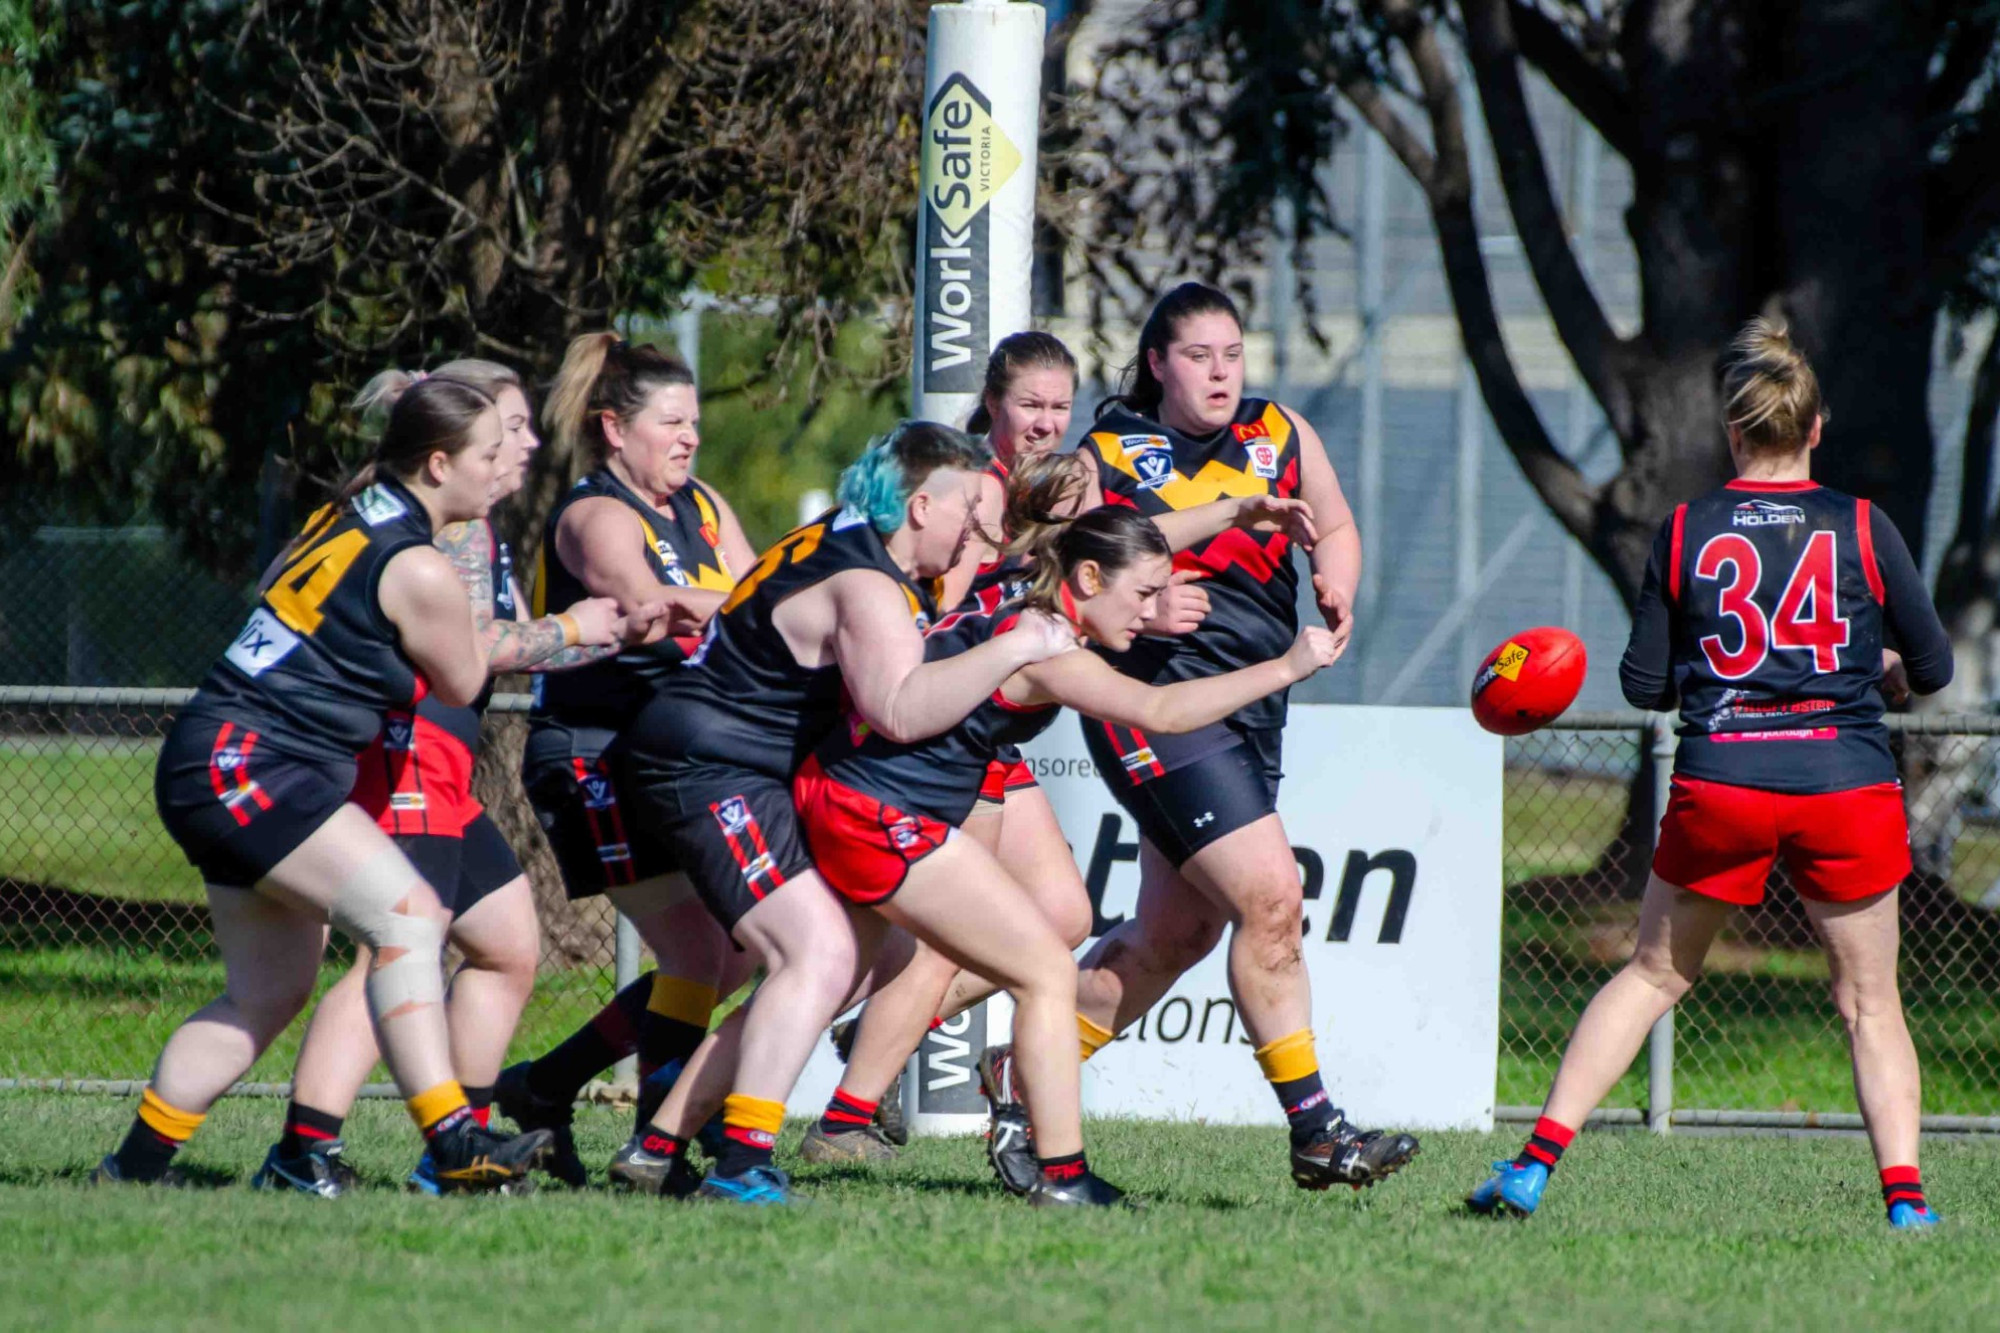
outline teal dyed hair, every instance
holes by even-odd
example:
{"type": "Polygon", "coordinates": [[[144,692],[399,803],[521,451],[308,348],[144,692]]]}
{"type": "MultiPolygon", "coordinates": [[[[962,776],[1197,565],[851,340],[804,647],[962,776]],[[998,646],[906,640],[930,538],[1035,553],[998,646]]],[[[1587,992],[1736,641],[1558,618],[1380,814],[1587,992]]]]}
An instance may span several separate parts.
{"type": "Polygon", "coordinates": [[[936,422],[904,420],[887,434],[874,438],[859,458],[841,474],[836,497],[839,504],[862,514],[879,533],[888,536],[904,524],[909,499],[932,473],[940,469],[976,470],[985,466],[991,456],[982,444],[957,429],[936,422]]]}

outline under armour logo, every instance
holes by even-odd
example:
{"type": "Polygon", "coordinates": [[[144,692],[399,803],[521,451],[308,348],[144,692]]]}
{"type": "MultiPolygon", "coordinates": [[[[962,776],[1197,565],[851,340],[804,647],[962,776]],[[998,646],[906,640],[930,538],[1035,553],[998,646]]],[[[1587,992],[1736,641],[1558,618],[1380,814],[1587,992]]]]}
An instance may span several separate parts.
{"type": "Polygon", "coordinates": [[[1197,828],[1202,827],[1214,821],[1215,817],[1214,812],[1210,811],[1192,820],[1192,825],[1197,828]]]}

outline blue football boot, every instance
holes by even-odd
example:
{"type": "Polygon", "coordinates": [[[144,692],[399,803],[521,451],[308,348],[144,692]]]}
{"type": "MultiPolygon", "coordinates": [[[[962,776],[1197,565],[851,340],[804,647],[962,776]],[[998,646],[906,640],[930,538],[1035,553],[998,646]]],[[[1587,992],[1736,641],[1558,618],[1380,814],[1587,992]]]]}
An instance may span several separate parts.
{"type": "Polygon", "coordinates": [[[704,1179],[695,1195],[698,1199],[762,1206],[788,1205],[794,1202],[788,1177],[783,1171],[773,1166],[755,1166],[734,1177],[725,1177],[712,1172],[704,1179]]]}
{"type": "Polygon", "coordinates": [[[1943,1219],[1926,1204],[1919,1204],[1908,1202],[1899,1202],[1888,1208],[1888,1222],[1892,1228],[1921,1230],[1936,1227],[1943,1219]]]}
{"type": "Polygon", "coordinates": [[[1550,1177],[1549,1168],[1539,1163],[1521,1164],[1510,1159],[1493,1163],[1495,1174],[1479,1185],[1467,1199],[1467,1205],[1472,1211],[1483,1214],[1500,1214],[1511,1211],[1523,1217],[1532,1215],[1537,1209],[1550,1177]]]}

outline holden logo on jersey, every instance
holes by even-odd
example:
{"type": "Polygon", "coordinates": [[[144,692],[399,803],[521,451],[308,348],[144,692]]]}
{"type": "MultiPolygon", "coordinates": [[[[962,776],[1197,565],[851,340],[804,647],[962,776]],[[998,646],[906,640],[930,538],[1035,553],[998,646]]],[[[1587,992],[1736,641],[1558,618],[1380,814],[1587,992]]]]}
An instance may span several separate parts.
{"type": "Polygon", "coordinates": [[[753,821],[745,799],[738,796],[725,799],[711,808],[724,836],[735,837],[747,831],[753,821]]]}
{"type": "Polygon", "coordinates": [[[609,777],[594,773],[585,775],[580,783],[583,789],[583,803],[586,809],[595,810],[610,808],[616,804],[615,791],[609,777]]]}
{"type": "Polygon", "coordinates": [[[1802,524],[1808,521],[1802,507],[1761,499],[1752,499],[1736,505],[1732,512],[1732,526],[1765,526],[1802,524]]]}
{"type": "Polygon", "coordinates": [[[1249,443],[1246,450],[1253,474],[1263,479],[1274,480],[1278,477],[1279,448],[1267,439],[1249,443]]]}
{"type": "Polygon", "coordinates": [[[1503,678],[1509,681],[1518,681],[1520,670],[1529,657],[1529,651],[1511,640],[1502,648],[1493,661],[1478,674],[1473,686],[1472,693],[1477,696],[1497,678],[1503,678]]]}

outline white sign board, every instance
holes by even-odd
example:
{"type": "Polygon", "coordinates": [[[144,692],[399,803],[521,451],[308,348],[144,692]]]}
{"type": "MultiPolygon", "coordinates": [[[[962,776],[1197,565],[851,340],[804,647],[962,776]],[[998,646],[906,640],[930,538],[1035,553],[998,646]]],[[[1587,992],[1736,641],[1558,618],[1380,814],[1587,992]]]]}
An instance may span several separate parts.
{"type": "MultiPolygon", "coordinates": [[[[1501,902],[1502,742],[1477,728],[1466,710],[1300,705],[1289,710],[1280,806],[1306,888],[1304,958],[1313,983],[1314,1028],[1323,1076],[1334,1103],[1367,1128],[1491,1128],[1496,1083],[1501,902]]],[[[1146,1015],[1087,1065],[1082,1083],[1086,1114],[1281,1125],[1282,1112],[1258,1069],[1226,982],[1226,940],[1146,1015]]],[[[1073,716],[1028,748],[1029,759],[1075,851],[1103,929],[1132,912],[1138,890],[1137,831],[1096,774],[1073,716]]],[[[936,1089],[952,1111],[978,1088],[973,1066],[985,1039],[986,1017],[975,1012],[970,1029],[939,1048],[936,1035],[916,1069],[953,1085],[936,1089]]],[[[840,1073],[823,1044],[791,1102],[794,1114],[818,1114],[840,1073]]]]}

